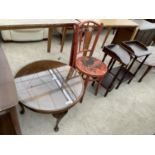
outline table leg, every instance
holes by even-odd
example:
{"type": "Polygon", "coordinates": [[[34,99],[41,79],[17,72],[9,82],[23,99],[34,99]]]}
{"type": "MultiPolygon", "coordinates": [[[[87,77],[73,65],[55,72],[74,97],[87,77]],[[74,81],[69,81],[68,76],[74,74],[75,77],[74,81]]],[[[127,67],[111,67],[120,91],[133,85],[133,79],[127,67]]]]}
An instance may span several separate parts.
{"type": "Polygon", "coordinates": [[[50,54],[51,49],[51,45],[52,39],[53,28],[51,26],[48,31],[48,49],[47,50],[50,54]]]}
{"type": "Polygon", "coordinates": [[[104,39],[101,47],[103,48],[109,36],[112,29],[112,27],[109,27],[104,39]]]}
{"type": "Polygon", "coordinates": [[[144,63],[146,59],[147,59],[149,55],[148,54],[140,64],[134,73],[132,78],[131,78],[128,82],[129,85],[133,79],[136,75],[144,63]]]}
{"type": "Polygon", "coordinates": [[[134,40],[137,34],[139,28],[137,27],[135,27],[132,35],[130,41],[134,40]]]}
{"type": "Polygon", "coordinates": [[[14,107],[9,110],[11,120],[14,127],[15,132],[17,135],[21,135],[21,131],[18,119],[17,110],[16,112],[16,107],[14,107]]]}
{"type": "Polygon", "coordinates": [[[89,80],[89,76],[87,76],[84,83],[84,92],[82,97],[80,101],[82,104],[84,96],[85,95],[88,84],[89,80]]]}
{"type": "Polygon", "coordinates": [[[18,102],[21,108],[20,114],[24,114],[25,113],[25,109],[22,103],[20,101],[18,102]]]}
{"type": "Polygon", "coordinates": [[[61,50],[59,51],[63,52],[64,43],[66,38],[67,28],[65,27],[63,27],[62,34],[61,46],[61,50]]]}
{"type": "Polygon", "coordinates": [[[65,111],[65,112],[54,114],[52,114],[54,118],[55,117],[57,119],[56,122],[54,129],[55,132],[58,132],[59,130],[59,126],[58,126],[63,117],[67,114],[68,111],[65,111]]]}
{"type": "Polygon", "coordinates": [[[142,82],[143,78],[147,75],[152,68],[152,66],[148,66],[146,70],[139,80],[138,82],[142,82]]]}

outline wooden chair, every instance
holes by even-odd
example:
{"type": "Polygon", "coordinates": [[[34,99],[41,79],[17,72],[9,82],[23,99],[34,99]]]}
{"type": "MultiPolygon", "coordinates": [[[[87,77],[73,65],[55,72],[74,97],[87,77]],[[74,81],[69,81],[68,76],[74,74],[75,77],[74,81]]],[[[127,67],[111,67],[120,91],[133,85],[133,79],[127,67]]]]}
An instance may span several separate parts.
{"type": "Polygon", "coordinates": [[[125,48],[118,44],[119,45],[115,44],[117,45],[110,45],[103,48],[103,52],[105,53],[102,62],[106,62],[105,61],[108,55],[110,59],[108,59],[108,71],[104,78],[103,79],[101,83],[101,85],[106,89],[105,96],[104,94],[105,98],[111,90],[116,86],[117,84],[116,89],[118,89],[122,82],[127,80],[131,78],[133,76],[131,72],[130,74],[131,64],[130,66],[131,58],[131,57],[127,50],[125,48]]]}
{"type": "Polygon", "coordinates": [[[81,100],[82,103],[83,99],[83,98],[85,94],[87,86],[89,81],[94,81],[94,80],[98,82],[98,84],[96,88],[95,95],[97,95],[99,89],[100,83],[102,80],[104,76],[107,71],[107,67],[106,66],[102,61],[97,59],[92,56],[96,46],[100,34],[102,30],[103,25],[101,24],[99,24],[93,21],[86,21],[79,24],[74,27],[74,53],[76,53],[75,67],[78,69],[82,76],[85,81],[85,87],[83,96],[81,100]]]}

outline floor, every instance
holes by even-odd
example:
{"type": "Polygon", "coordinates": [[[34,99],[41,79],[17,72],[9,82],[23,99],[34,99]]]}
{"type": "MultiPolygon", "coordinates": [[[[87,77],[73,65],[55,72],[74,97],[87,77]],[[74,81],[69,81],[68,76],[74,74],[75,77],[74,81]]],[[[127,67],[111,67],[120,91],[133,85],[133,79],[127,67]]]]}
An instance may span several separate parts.
{"type": "MultiPolygon", "coordinates": [[[[113,90],[106,98],[102,96],[104,91],[102,88],[96,98],[93,94],[95,90],[89,85],[86,95],[84,99],[83,104],[78,104],[69,111],[69,112],[60,123],[60,130],[57,134],[53,130],[55,123],[55,119],[50,115],[46,115],[35,113],[31,111],[27,110],[24,115],[19,115],[19,106],[18,109],[19,119],[21,127],[22,134],[27,135],[45,135],[65,134],[69,135],[74,134],[84,134],[106,135],[113,134],[117,135],[132,134],[155,134],[155,72],[152,70],[142,83],[138,83],[137,81],[140,74],[137,75],[137,76],[130,85],[126,84],[121,85],[120,90],[113,90]]],[[[19,69],[25,65],[35,61],[44,59],[59,60],[63,62],[68,63],[71,46],[71,36],[68,36],[65,45],[63,53],[60,53],[60,44],[59,37],[55,36],[53,39],[51,53],[47,53],[47,41],[36,42],[32,43],[2,43],[2,47],[4,50],[12,70],[13,74],[15,75],[19,69]]],[[[104,35],[102,34],[99,41],[96,49],[95,56],[102,59],[103,55],[101,48],[100,49],[104,35]]]]}

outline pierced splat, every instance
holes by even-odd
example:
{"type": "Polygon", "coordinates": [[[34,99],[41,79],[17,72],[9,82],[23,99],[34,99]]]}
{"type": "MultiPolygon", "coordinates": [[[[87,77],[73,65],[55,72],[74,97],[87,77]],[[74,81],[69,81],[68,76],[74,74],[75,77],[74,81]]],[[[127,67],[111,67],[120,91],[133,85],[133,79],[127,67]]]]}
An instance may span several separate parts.
{"type": "Polygon", "coordinates": [[[83,46],[83,50],[84,54],[82,55],[86,56],[88,51],[89,51],[89,47],[92,39],[92,35],[93,35],[91,31],[90,32],[89,30],[85,32],[85,36],[83,46]]]}
{"type": "Polygon", "coordinates": [[[78,43],[78,46],[77,53],[83,53],[83,56],[92,56],[93,53],[97,43],[97,41],[102,30],[102,25],[100,24],[93,23],[92,21],[90,22],[85,22],[80,24],[82,25],[77,26],[77,30],[76,30],[78,33],[77,39],[78,43]]]}

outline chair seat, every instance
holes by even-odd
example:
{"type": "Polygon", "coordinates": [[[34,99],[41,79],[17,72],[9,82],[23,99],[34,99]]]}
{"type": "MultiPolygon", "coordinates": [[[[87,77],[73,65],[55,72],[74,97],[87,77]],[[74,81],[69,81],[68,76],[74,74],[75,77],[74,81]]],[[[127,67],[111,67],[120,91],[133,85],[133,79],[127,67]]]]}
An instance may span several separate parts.
{"type": "Polygon", "coordinates": [[[81,72],[84,74],[88,75],[92,77],[97,77],[104,76],[107,72],[107,66],[101,61],[100,60],[93,57],[89,57],[84,56],[80,57],[76,60],[76,68],[81,72]]]}

